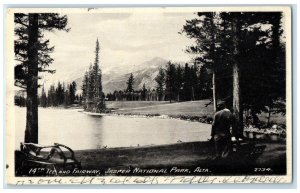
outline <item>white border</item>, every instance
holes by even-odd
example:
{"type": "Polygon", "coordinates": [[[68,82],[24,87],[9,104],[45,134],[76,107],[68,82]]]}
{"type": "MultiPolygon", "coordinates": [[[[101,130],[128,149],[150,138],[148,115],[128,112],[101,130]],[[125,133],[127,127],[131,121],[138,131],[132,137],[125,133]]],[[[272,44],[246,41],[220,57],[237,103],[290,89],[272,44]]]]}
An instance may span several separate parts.
{"type": "MultiPolygon", "coordinates": [[[[54,1],[26,1],[28,4],[28,2],[31,3],[48,4],[54,1]]],[[[280,2],[270,1],[265,1],[265,3],[270,3],[274,4],[279,3],[279,4],[284,3],[291,3],[291,1],[280,2]]],[[[6,1],[8,0],[4,0],[4,3],[24,3],[24,1],[16,1],[12,0],[8,2],[6,1]]],[[[102,1],[102,3],[108,2],[108,4],[112,5],[113,3],[117,1],[111,0],[113,1],[102,1]]],[[[245,2],[243,2],[234,0],[234,1],[229,2],[231,3],[240,4],[245,2]]],[[[160,3],[162,2],[155,1],[155,0],[146,4],[155,4],[160,3]]],[[[194,1],[190,1],[188,0],[183,3],[187,3],[188,3],[192,2],[192,4],[196,4],[196,2],[194,1]]],[[[72,3],[78,3],[78,2],[82,4],[82,2],[77,0],[73,0],[72,3]]],[[[95,3],[95,1],[92,1],[88,0],[83,2],[86,3],[84,4],[92,2],[95,3]]],[[[255,1],[251,1],[251,3],[262,3],[261,1],[257,1],[253,0],[255,1]]],[[[216,2],[216,1],[213,0],[209,1],[210,4],[216,2]]],[[[142,3],[139,1],[129,1],[131,2],[138,3],[142,3]]],[[[66,2],[61,1],[59,2],[54,2],[57,3],[68,3],[66,2]]],[[[182,2],[177,1],[173,1],[172,3],[177,2],[182,3],[182,2]]],[[[298,1],[293,1],[293,3],[296,3],[298,1]]],[[[218,2],[220,2],[221,1],[217,1],[218,2]]],[[[225,3],[223,2],[222,2],[223,4],[225,3]]],[[[116,2],[119,3],[121,2],[116,2]]],[[[298,80],[298,77],[297,78],[298,80]]]]}

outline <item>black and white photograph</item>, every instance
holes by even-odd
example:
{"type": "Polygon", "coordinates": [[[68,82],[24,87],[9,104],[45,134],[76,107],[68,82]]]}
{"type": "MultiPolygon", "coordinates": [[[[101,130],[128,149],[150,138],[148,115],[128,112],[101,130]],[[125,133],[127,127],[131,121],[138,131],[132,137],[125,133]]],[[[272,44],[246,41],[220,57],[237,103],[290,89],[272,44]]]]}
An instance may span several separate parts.
{"type": "Polygon", "coordinates": [[[30,184],[140,184],[259,183],[290,183],[292,179],[292,145],[291,8],[287,6],[257,6],[253,7],[169,7],[77,8],[10,8],[6,10],[6,51],[6,86],[7,142],[6,179],[8,183],[17,185],[30,184]]]}

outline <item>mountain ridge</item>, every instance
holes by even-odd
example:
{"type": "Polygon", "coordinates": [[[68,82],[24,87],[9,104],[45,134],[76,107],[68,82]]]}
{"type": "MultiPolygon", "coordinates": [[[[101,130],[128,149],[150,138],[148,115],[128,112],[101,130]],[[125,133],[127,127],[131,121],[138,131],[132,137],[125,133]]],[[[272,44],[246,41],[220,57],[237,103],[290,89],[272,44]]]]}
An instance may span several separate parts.
{"type": "MultiPolygon", "coordinates": [[[[105,94],[114,92],[115,90],[119,91],[120,90],[125,90],[127,86],[126,84],[131,72],[134,77],[134,89],[137,90],[142,89],[144,83],[146,88],[151,90],[155,88],[155,79],[158,74],[160,68],[167,66],[168,61],[164,59],[159,57],[155,57],[138,65],[134,65],[132,72],[127,71],[125,70],[113,69],[102,73],[102,81],[103,91],[105,94]]],[[[83,74],[76,78],[73,72],[73,80],[68,81],[75,81],[77,85],[77,93],[79,94],[81,93],[82,79],[83,81],[84,71],[81,71],[83,74]]]]}

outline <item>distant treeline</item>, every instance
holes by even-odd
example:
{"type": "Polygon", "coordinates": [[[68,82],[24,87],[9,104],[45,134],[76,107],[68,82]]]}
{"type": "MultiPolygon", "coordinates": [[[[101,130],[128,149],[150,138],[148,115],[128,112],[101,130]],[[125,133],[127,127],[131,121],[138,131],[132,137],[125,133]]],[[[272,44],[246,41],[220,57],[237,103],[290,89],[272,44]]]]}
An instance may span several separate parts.
{"type": "Polygon", "coordinates": [[[156,85],[156,89],[158,96],[159,100],[178,101],[188,101],[204,99],[212,97],[212,86],[209,80],[211,76],[205,68],[198,67],[195,63],[190,65],[186,63],[184,67],[178,64],[175,64],[169,61],[165,70],[161,68],[158,75],[155,80],[157,84],[156,85]]]}
{"type": "Polygon", "coordinates": [[[195,63],[191,65],[187,64],[183,67],[181,65],[168,62],[166,68],[160,68],[157,76],[155,79],[155,88],[150,89],[146,89],[146,84],[143,85],[142,89],[135,90],[133,86],[134,82],[134,78],[132,72],[128,79],[127,84],[127,88],[123,90],[115,91],[106,95],[106,99],[110,101],[171,101],[187,101],[204,99],[212,97],[212,87],[210,79],[211,79],[211,75],[207,71],[205,68],[198,67],[195,63]]]}
{"type": "Polygon", "coordinates": [[[75,82],[74,81],[70,84],[67,84],[58,82],[57,87],[54,86],[56,85],[51,85],[48,91],[48,93],[47,95],[45,91],[43,86],[41,96],[39,96],[39,105],[42,107],[57,106],[66,105],[64,106],[70,105],[76,103],[78,104],[81,99],[81,96],[76,95],[77,86],[75,82]]]}
{"type": "Polygon", "coordinates": [[[143,88],[138,90],[135,90],[131,92],[129,92],[125,90],[114,91],[113,93],[108,93],[106,96],[106,100],[111,101],[158,101],[157,93],[155,89],[146,89],[145,84],[144,84],[143,88]]]}
{"type": "MultiPolygon", "coordinates": [[[[46,94],[44,87],[42,89],[41,95],[38,96],[38,102],[39,106],[44,107],[48,107],[63,106],[61,105],[67,106],[73,104],[81,104],[82,99],[82,95],[76,95],[77,86],[75,81],[74,83],[74,80],[71,84],[67,84],[59,82],[58,82],[56,87],[53,83],[46,94]]],[[[26,96],[16,95],[15,98],[15,105],[20,106],[26,106],[26,96]]]]}

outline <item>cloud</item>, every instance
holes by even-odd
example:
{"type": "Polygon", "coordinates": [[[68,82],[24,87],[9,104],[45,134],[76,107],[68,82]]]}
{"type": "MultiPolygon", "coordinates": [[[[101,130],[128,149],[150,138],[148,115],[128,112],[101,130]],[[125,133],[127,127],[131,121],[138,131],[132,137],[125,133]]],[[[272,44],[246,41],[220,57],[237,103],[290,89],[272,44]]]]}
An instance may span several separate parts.
{"type": "Polygon", "coordinates": [[[54,79],[62,79],[70,74],[77,68],[87,67],[94,59],[95,40],[98,36],[100,43],[100,61],[104,70],[109,68],[121,66],[128,66],[128,70],[133,65],[139,64],[155,57],[160,57],[169,60],[182,62],[190,59],[190,56],[184,52],[185,47],[192,44],[193,41],[182,35],[178,34],[187,19],[195,18],[194,12],[174,13],[168,14],[161,12],[153,12],[115,13],[93,13],[93,10],[87,13],[75,14],[76,13],[68,14],[69,26],[71,29],[69,33],[63,32],[47,33],[46,35],[50,40],[51,44],[55,46],[55,50],[52,55],[55,60],[50,67],[56,69],[56,74],[50,76],[54,79]]]}

